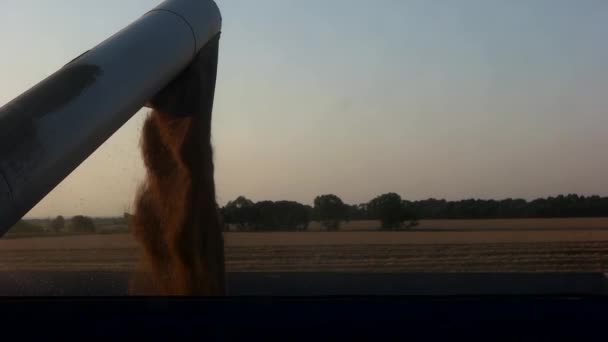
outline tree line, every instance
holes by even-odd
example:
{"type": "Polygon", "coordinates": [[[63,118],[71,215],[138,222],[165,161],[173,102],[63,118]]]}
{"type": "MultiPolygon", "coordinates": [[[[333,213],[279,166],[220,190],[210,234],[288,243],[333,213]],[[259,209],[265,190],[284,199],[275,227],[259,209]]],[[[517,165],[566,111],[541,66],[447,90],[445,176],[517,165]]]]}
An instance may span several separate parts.
{"type": "MultiPolygon", "coordinates": [[[[380,195],[366,203],[356,204],[346,204],[336,194],[326,194],[315,197],[312,206],[292,201],[263,201],[255,202],[243,196],[238,197],[219,209],[226,228],[230,225],[241,231],[302,231],[307,229],[311,221],[320,222],[323,228],[328,231],[339,230],[342,223],[354,220],[377,220],[381,222],[381,228],[385,230],[407,229],[416,226],[419,219],[461,219],[536,218],[593,217],[608,217],[608,197],[592,196],[582,196],[571,194],[537,199],[529,201],[522,199],[485,200],[479,199],[469,199],[454,201],[432,198],[424,200],[413,201],[402,199],[398,194],[390,192],[380,195]]],[[[44,221],[21,220],[10,230],[17,233],[68,232],[95,233],[97,228],[94,219],[88,216],[78,215],[67,219],[61,216],[44,221]]],[[[132,215],[125,213],[122,217],[110,219],[112,224],[127,225],[132,215]]]]}
{"type": "Polygon", "coordinates": [[[315,198],[312,206],[292,201],[265,201],[255,202],[243,196],[238,197],[221,208],[224,223],[236,226],[238,230],[250,231],[269,230],[305,230],[311,221],[319,221],[327,231],[338,230],[342,222],[353,220],[380,220],[382,229],[388,230],[407,229],[415,226],[420,219],[482,219],[515,218],[553,218],[576,217],[608,217],[608,197],[592,196],[580,196],[575,194],[561,195],[554,197],[540,198],[529,201],[522,199],[485,200],[479,199],[469,199],[454,201],[433,198],[415,201],[405,200],[393,192],[380,195],[366,203],[356,204],[345,204],[338,195],[330,194],[320,195],[315,198]]]}
{"type": "Polygon", "coordinates": [[[315,197],[313,206],[306,205],[292,201],[266,201],[254,202],[243,196],[238,197],[221,208],[221,213],[225,224],[236,226],[238,230],[248,231],[275,230],[273,231],[306,230],[311,221],[319,221],[324,228],[329,231],[334,231],[339,229],[342,222],[351,220],[364,219],[379,219],[382,223],[382,228],[392,230],[414,226],[416,222],[416,216],[405,203],[398,194],[388,193],[377,197],[364,205],[349,205],[344,203],[341,198],[333,194],[326,194],[315,197]]]}
{"type": "Polygon", "coordinates": [[[10,233],[41,233],[49,231],[57,233],[64,232],[93,233],[97,230],[94,221],[91,217],[80,215],[73,216],[68,221],[62,216],[60,215],[51,220],[48,220],[48,224],[42,224],[36,221],[20,220],[10,229],[10,233]]]}
{"type": "Polygon", "coordinates": [[[530,201],[522,199],[485,200],[471,199],[456,201],[451,201],[432,199],[417,201],[405,202],[422,219],[484,219],[507,218],[555,218],[578,217],[608,217],[608,197],[592,196],[581,196],[574,194],[569,194],[552,197],[540,198],[530,201]]]}

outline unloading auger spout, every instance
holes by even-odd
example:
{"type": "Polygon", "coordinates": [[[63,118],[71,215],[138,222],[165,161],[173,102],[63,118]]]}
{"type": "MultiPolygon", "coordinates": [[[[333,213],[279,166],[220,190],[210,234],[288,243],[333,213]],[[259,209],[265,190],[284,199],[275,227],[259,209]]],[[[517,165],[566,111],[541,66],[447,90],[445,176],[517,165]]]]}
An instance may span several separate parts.
{"type": "MultiPolygon", "coordinates": [[[[167,0],[131,24],[73,60],[53,74],[5,105],[0,108],[0,237],[6,232],[139,110],[177,78],[199,56],[208,55],[217,58],[217,54],[200,54],[204,49],[216,49],[221,29],[221,15],[215,2],[210,0],[167,0]]],[[[216,75],[208,75],[214,82],[216,75]]]]}

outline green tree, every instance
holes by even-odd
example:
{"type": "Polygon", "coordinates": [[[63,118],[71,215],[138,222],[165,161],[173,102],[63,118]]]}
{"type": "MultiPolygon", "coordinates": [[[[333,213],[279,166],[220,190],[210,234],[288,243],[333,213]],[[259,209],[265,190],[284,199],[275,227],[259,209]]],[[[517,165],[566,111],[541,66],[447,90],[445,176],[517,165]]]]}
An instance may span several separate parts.
{"type": "Polygon", "coordinates": [[[94,222],[91,217],[80,215],[79,215],[72,217],[72,218],[70,222],[70,227],[73,232],[79,232],[94,233],[95,231],[95,226],[94,222]]]}
{"type": "Polygon", "coordinates": [[[339,197],[333,194],[318,195],[314,200],[314,208],[313,206],[314,215],[328,231],[339,230],[341,221],[346,220],[347,216],[348,208],[339,197]]]}
{"type": "Polygon", "coordinates": [[[290,201],[261,201],[254,204],[253,213],[253,219],[251,225],[254,230],[259,231],[267,230],[272,231],[299,231],[306,230],[310,221],[309,208],[301,203],[290,201]]]}
{"type": "Polygon", "coordinates": [[[414,220],[413,213],[408,209],[405,201],[403,201],[399,195],[395,193],[386,193],[375,198],[369,202],[368,209],[373,217],[381,220],[383,230],[395,230],[407,227],[413,227],[417,222],[414,220]],[[409,224],[405,227],[404,223],[406,220],[410,220],[409,224]]]}
{"type": "Polygon", "coordinates": [[[235,224],[239,230],[247,230],[251,228],[255,217],[255,213],[254,202],[250,200],[243,196],[239,196],[233,201],[228,202],[226,206],[221,210],[223,218],[225,224],[235,224]]]}
{"type": "Polygon", "coordinates": [[[59,232],[65,229],[65,220],[63,216],[60,215],[51,221],[51,229],[55,232],[59,232]]]}

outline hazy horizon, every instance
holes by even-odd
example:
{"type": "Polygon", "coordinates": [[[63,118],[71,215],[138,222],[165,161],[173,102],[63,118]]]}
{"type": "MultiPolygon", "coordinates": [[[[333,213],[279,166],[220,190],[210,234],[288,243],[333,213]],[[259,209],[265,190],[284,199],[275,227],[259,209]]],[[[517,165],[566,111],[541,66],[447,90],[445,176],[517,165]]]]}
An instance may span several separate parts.
{"type": "MultiPolygon", "coordinates": [[[[335,193],[348,203],[363,203],[384,192],[397,192],[405,199],[523,198],[527,200],[561,194],[608,195],[608,136],[604,131],[608,125],[608,46],[604,45],[608,2],[596,1],[539,0],[534,3],[472,0],[455,2],[441,1],[257,1],[217,0],[224,18],[213,125],[218,201],[222,205],[242,194],[254,200],[293,200],[310,205],[317,194],[335,193]]],[[[0,14],[0,40],[6,53],[0,56],[0,106],[6,103],[84,51],[91,48],[156,5],[160,0],[106,1],[56,0],[8,0],[0,14]]],[[[62,215],[114,216],[130,209],[135,190],[144,175],[138,147],[139,131],[146,111],[139,112],[26,216],[35,217],[62,215]]]]}

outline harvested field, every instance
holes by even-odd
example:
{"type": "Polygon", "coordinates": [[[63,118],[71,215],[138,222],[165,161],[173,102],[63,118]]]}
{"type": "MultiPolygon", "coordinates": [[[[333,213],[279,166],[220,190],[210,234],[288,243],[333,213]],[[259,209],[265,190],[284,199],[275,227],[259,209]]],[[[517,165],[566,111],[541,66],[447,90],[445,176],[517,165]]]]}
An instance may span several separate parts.
{"type": "MultiPolygon", "coordinates": [[[[380,232],[259,232],[238,233],[234,232],[225,233],[225,242],[227,247],[278,246],[289,246],[380,245],[456,244],[511,243],[544,242],[571,242],[608,241],[608,230],[580,230],[573,230],[533,231],[521,230],[455,231],[420,231],[380,232]]],[[[92,234],[88,235],[61,236],[57,237],[38,237],[15,239],[0,239],[0,252],[12,250],[45,250],[49,249],[62,250],[87,249],[108,249],[137,248],[136,243],[129,234],[107,234],[97,235],[92,234]]]]}
{"type": "MultiPolygon", "coordinates": [[[[356,272],[594,272],[603,270],[608,260],[608,242],[562,242],[554,243],[453,244],[435,245],[329,245],[318,246],[302,245],[248,246],[238,246],[226,247],[227,267],[229,272],[252,272],[256,271],[273,272],[307,271],[356,272]]],[[[0,250],[0,271],[47,271],[51,270],[64,271],[133,271],[137,262],[137,250],[133,248],[124,248],[116,249],[106,248],[82,249],[67,250],[0,250]]]]}
{"type": "MultiPolygon", "coordinates": [[[[603,270],[608,259],[608,230],[601,229],[601,224],[594,220],[589,220],[597,227],[544,230],[506,229],[431,231],[384,232],[362,231],[328,232],[225,233],[227,266],[229,272],[418,272],[594,272],[603,270]]],[[[86,235],[0,240],[0,271],[134,271],[138,258],[138,248],[129,234],[111,234],[107,235],[86,235]]],[[[558,224],[567,226],[573,222],[562,221],[558,224]]],[[[502,225],[515,224],[506,222],[502,225]]]]}

